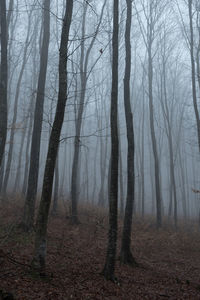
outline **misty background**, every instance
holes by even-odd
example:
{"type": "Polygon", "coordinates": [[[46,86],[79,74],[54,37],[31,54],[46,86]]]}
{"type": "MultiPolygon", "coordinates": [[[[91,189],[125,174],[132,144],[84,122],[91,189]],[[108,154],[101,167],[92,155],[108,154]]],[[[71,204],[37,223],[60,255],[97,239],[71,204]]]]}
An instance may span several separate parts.
{"type": "MultiPolygon", "coordinates": [[[[54,190],[53,197],[70,205],[71,180],[75,146],[76,124],[81,118],[81,133],[79,138],[78,185],[78,195],[79,203],[88,202],[102,206],[108,206],[108,185],[110,157],[110,117],[112,30],[112,1],[94,1],[88,1],[87,8],[82,1],[74,1],[73,17],[70,31],[68,73],[68,99],[62,131],[56,168],[54,176],[54,190]],[[84,88],[84,102],[80,102],[83,89],[81,82],[81,63],[83,65],[86,82],[84,88]],[[79,119],[80,105],[84,109],[79,119]],[[83,13],[85,9],[85,23],[83,28],[83,13]]],[[[154,0],[153,15],[152,57],[153,71],[153,98],[154,122],[159,161],[159,174],[161,185],[162,211],[165,216],[172,216],[174,208],[174,193],[171,175],[170,162],[173,162],[178,216],[187,218],[199,215],[200,195],[192,190],[200,190],[200,162],[196,123],[193,104],[189,37],[190,33],[187,3],[181,0],[164,1],[154,0]],[[171,155],[169,145],[171,136],[173,154],[171,155]]],[[[16,0],[13,4],[8,35],[8,131],[4,158],[0,172],[0,183],[1,197],[24,197],[27,187],[30,154],[31,138],[41,52],[43,8],[42,0],[30,1],[16,0]]],[[[156,208],[153,155],[150,128],[148,90],[148,45],[150,36],[149,21],[150,15],[148,0],[134,0],[133,5],[132,28],[131,101],[133,114],[135,138],[135,196],[134,211],[138,214],[155,214],[156,208]]],[[[41,191],[50,132],[54,117],[57,101],[59,48],[62,24],[64,1],[51,1],[50,16],[50,39],[43,119],[38,184],[38,196],[41,191]]],[[[125,53],[124,39],[126,15],[125,4],[120,2],[119,51],[119,108],[118,119],[120,143],[119,176],[119,204],[121,213],[124,208],[126,196],[127,150],[126,127],[123,100],[123,85],[125,53]]],[[[193,21],[195,62],[198,70],[200,58],[198,50],[200,43],[200,8],[197,1],[193,8],[193,21]]],[[[200,109],[200,80],[196,75],[196,83],[198,102],[198,109],[200,109]]]]}

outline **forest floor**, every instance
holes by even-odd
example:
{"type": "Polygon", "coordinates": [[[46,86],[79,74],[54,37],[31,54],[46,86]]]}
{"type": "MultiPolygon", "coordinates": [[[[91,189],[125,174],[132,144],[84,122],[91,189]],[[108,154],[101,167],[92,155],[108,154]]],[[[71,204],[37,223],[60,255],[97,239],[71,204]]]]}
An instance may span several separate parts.
{"type": "MultiPolygon", "coordinates": [[[[45,300],[65,300],[76,299],[80,300],[95,299],[100,300],[159,299],[200,299],[200,231],[194,222],[183,225],[176,231],[166,223],[162,230],[157,230],[152,224],[156,220],[149,218],[144,221],[138,218],[134,218],[132,241],[134,257],[140,265],[136,268],[121,265],[117,260],[116,269],[116,275],[119,280],[118,284],[105,280],[101,274],[102,269],[104,265],[107,242],[107,234],[108,222],[105,212],[90,206],[80,207],[80,217],[81,223],[77,226],[71,226],[64,213],[60,213],[55,217],[50,218],[48,230],[47,273],[47,278],[38,278],[30,272],[30,264],[33,250],[34,234],[24,234],[18,226],[22,210],[22,205],[10,203],[0,207],[0,291],[13,293],[15,299],[22,300],[40,299],[45,300]]],[[[119,254],[122,223],[119,219],[119,254]]]]}

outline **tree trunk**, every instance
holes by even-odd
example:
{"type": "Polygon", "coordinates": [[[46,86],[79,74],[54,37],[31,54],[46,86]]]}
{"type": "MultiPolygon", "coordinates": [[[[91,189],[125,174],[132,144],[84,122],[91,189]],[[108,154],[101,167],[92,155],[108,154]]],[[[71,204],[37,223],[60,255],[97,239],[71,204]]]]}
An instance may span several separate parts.
{"type": "Polygon", "coordinates": [[[7,74],[8,70],[7,63],[7,30],[6,9],[6,0],[1,0],[0,3],[0,17],[1,33],[0,37],[1,45],[1,58],[0,79],[0,166],[1,166],[4,154],[6,141],[7,131],[7,74]]]}
{"type": "Polygon", "coordinates": [[[127,195],[125,212],[123,228],[122,243],[120,257],[120,261],[125,264],[129,264],[134,265],[135,261],[131,252],[131,235],[132,223],[133,209],[135,186],[134,159],[135,150],[134,139],[133,118],[130,99],[130,86],[131,64],[131,45],[130,38],[131,30],[132,8],[132,0],[126,0],[127,8],[127,16],[126,23],[125,40],[126,56],[125,65],[124,88],[124,104],[126,121],[127,139],[128,144],[127,163],[127,195]]]}
{"type": "Polygon", "coordinates": [[[188,0],[189,19],[190,23],[190,52],[191,64],[192,82],[192,86],[193,104],[195,113],[197,128],[197,134],[199,151],[200,153],[200,119],[199,114],[197,101],[196,84],[196,73],[195,68],[194,49],[194,42],[193,25],[193,21],[192,4],[192,0],[188,0]]]}
{"type": "Polygon", "coordinates": [[[124,195],[123,178],[123,173],[122,156],[122,152],[121,148],[120,139],[119,140],[119,179],[120,193],[119,197],[120,197],[119,205],[120,217],[123,217],[124,215],[124,195]]]}
{"type": "Polygon", "coordinates": [[[54,189],[53,204],[52,211],[52,215],[56,215],[57,213],[58,205],[58,201],[59,185],[59,166],[58,162],[59,160],[59,156],[57,155],[55,170],[54,183],[54,189]]]}
{"type": "MultiPolygon", "coordinates": [[[[32,110],[31,108],[30,111],[29,122],[28,129],[27,138],[25,154],[25,162],[24,175],[22,189],[22,195],[24,196],[26,195],[28,180],[29,163],[30,161],[29,156],[31,140],[31,136],[33,125],[33,119],[32,110]]],[[[32,108],[33,108],[33,102],[32,100],[31,107],[32,108]]],[[[33,101],[33,98],[32,99],[33,101]]]]}
{"type": "Polygon", "coordinates": [[[162,226],[161,197],[160,185],[159,170],[159,162],[158,155],[156,138],[154,124],[154,118],[153,97],[153,71],[151,47],[152,47],[151,40],[151,36],[148,50],[148,73],[149,93],[149,101],[150,121],[150,127],[152,144],[154,160],[154,171],[155,181],[156,197],[156,201],[157,221],[157,226],[158,228],[162,226]]]}
{"type": "Polygon", "coordinates": [[[74,153],[72,169],[71,188],[71,220],[72,224],[76,224],[79,222],[78,219],[77,205],[78,197],[78,187],[77,183],[79,162],[80,148],[80,138],[82,122],[82,118],[84,110],[85,100],[86,89],[88,77],[87,71],[88,69],[88,62],[90,54],[97,36],[102,19],[105,5],[106,1],[104,1],[102,8],[99,22],[95,33],[85,55],[84,56],[85,50],[85,30],[86,16],[88,4],[84,3],[83,21],[82,28],[82,40],[81,44],[80,67],[80,74],[81,86],[80,101],[78,107],[78,111],[76,123],[75,128],[76,133],[74,145],[74,153]]]}
{"type": "Polygon", "coordinates": [[[18,193],[20,181],[22,169],[21,171],[21,165],[23,153],[24,143],[28,126],[28,116],[24,117],[26,118],[24,125],[24,126],[21,139],[19,154],[19,158],[16,171],[16,175],[14,183],[13,191],[13,195],[15,195],[17,191],[18,193]]]}
{"type": "Polygon", "coordinates": [[[104,277],[108,280],[115,280],[114,276],[115,266],[117,239],[118,223],[117,225],[118,211],[118,173],[119,151],[118,128],[118,120],[117,122],[118,114],[118,55],[119,39],[118,35],[119,31],[118,23],[119,15],[119,0],[114,0],[113,21],[113,32],[112,45],[113,49],[112,58],[112,81],[111,104],[110,118],[111,126],[111,162],[110,179],[109,202],[109,226],[108,243],[106,259],[105,265],[103,271],[104,277]]]}
{"type": "MultiPolygon", "coordinates": [[[[167,136],[169,150],[170,164],[170,183],[172,191],[169,193],[173,192],[174,208],[174,224],[177,229],[177,202],[176,183],[175,176],[174,163],[174,161],[175,163],[173,146],[172,125],[170,121],[172,120],[172,115],[170,118],[170,113],[168,105],[167,89],[166,82],[166,63],[164,59],[163,57],[163,66],[162,73],[163,81],[164,97],[164,101],[163,103],[162,90],[161,93],[161,105],[163,113],[167,136]]],[[[169,211],[171,215],[172,209],[172,194],[170,194],[170,202],[169,211]]],[[[173,112],[172,110],[171,114],[171,116],[173,112]]]]}
{"type": "MultiPolygon", "coordinates": [[[[106,201],[107,203],[107,199],[105,191],[106,170],[107,159],[108,145],[108,135],[107,128],[106,131],[106,138],[100,137],[100,180],[101,178],[100,188],[98,196],[98,205],[105,207],[106,201]]],[[[103,125],[103,119],[102,121],[103,116],[103,112],[105,113],[105,117],[106,119],[105,104],[104,102],[102,106],[102,118],[98,117],[99,129],[100,131],[103,125]]],[[[108,127],[107,123],[106,125],[106,128],[108,127]]],[[[102,97],[102,101],[103,103],[103,98],[102,97]]],[[[97,104],[96,105],[97,107],[97,104]]]]}
{"type": "Polygon", "coordinates": [[[25,230],[28,231],[32,228],[34,222],[35,204],[37,189],[39,169],[40,144],[41,138],[42,126],[43,114],[44,98],[46,78],[48,57],[48,53],[50,33],[50,0],[44,0],[43,17],[43,39],[41,51],[40,62],[40,69],[38,81],[38,85],[36,101],[32,139],[30,159],[30,163],[28,179],[28,184],[25,201],[23,219],[22,224],[25,230]]]}
{"type": "Polygon", "coordinates": [[[145,180],[144,175],[145,171],[144,168],[144,161],[145,157],[144,152],[144,134],[145,114],[145,104],[144,106],[145,100],[145,92],[144,81],[144,77],[142,80],[142,111],[142,133],[141,152],[141,177],[142,193],[141,197],[142,205],[142,216],[144,219],[145,211],[145,180]]]}
{"type": "Polygon", "coordinates": [[[3,156],[3,157],[0,169],[0,191],[1,191],[3,183],[4,174],[5,162],[5,156],[3,156]]]}
{"type": "Polygon", "coordinates": [[[46,162],[44,176],[42,192],[41,200],[37,217],[36,227],[35,246],[33,262],[33,266],[39,269],[41,275],[45,273],[46,249],[47,229],[48,218],[51,200],[53,180],[56,161],[59,144],[60,136],[64,119],[65,109],[67,98],[67,70],[68,50],[68,46],[69,32],[72,18],[73,4],[73,0],[68,0],[66,3],[66,9],[64,18],[63,23],[60,48],[59,65],[59,86],[58,99],[54,121],[50,137],[46,162]]]}

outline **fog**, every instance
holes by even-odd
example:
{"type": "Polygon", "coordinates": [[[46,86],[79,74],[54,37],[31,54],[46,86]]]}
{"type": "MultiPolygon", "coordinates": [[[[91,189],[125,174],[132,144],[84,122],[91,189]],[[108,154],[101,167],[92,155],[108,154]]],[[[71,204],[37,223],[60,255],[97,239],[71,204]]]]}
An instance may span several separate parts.
{"type": "Polygon", "coordinates": [[[200,225],[200,0],[62,0],[0,0],[0,267],[0,299],[78,299],[162,299],[166,297],[172,299],[198,299],[200,288],[198,278],[200,270],[199,256],[200,246],[199,230],[200,225]]]}
{"type": "MultiPolygon", "coordinates": [[[[74,1],[74,7],[68,47],[68,74],[67,101],[59,148],[57,165],[54,177],[54,188],[58,185],[58,202],[65,202],[70,208],[71,192],[71,182],[77,121],[79,108],[83,108],[81,119],[81,131],[78,144],[79,150],[77,187],[78,203],[92,203],[108,208],[108,183],[111,145],[110,116],[112,45],[112,1],[107,1],[102,12],[103,2],[94,0],[87,4],[84,29],[83,22],[84,1],[74,1]],[[81,81],[82,69],[87,78],[84,93],[84,102],[80,104],[83,86],[81,81]]],[[[190,34],[188,8],[185,1],[152,1],[158,4],[152,13],[155,21],[153,26],[152,53],[153,75],[153,101],[154,123],[159,163],[159,175],[161,188],[162,212],[163,216],[172,216],[174,208],[174,197],[170,171],[169,135],[171,135],[173,154],[173,165],[176,185],[177,209],[179,218],[197,217],[199,213],[199,194],[192,190],[200,190],[200,161],[196,122],[193,103],[190,51],[190,34]]],[[[1,167],[1,200],[11,197],[25,199],[27,188],[34,114],[43,34],[43,1],[28,1],[18,0],[13,3],[8,33],[8,129],[4,157],[1,167]],[[8,151],[12,151],[10,167],[8,160],[8,151]],[[8,181],[5,179],[7,166],[8,181]],[[11,133],[15,137],[11,141],[11,133]]],[[[132,56],[130,84],[135,143],[135,190],[134,213],[139,215],[146,214],[156,215],[156,203],[153,154],[150,127],[148,77],[148,54],[149,30],[148,25],[150,13],[147,0],[137,0],[132,2],[131,52],[132,56]]],[[[39,200],[41,193],[49,138],[54,118],[58,95],[58,68],[60,40],[65,1],[51,1],[50,12],[50,36],[42,127],[37,195],[39,200]]],[[[118,195],[120,211],[125,207],[127,183],[127,146],[126,127],[123,97],[123,83],[125,64],[125,48],[124,41],[126,14],[125,2],[120,1],[119,24],[119,48],[118,123],[120,146],[118,195]]],[[[200,109],[198,76],[199,52],[199,11],[193,6],[194,53],[196,72],[196,90],[199,110],[200,109]]],[[[51,197],[55,198],[55,191],[51,197]]]]}

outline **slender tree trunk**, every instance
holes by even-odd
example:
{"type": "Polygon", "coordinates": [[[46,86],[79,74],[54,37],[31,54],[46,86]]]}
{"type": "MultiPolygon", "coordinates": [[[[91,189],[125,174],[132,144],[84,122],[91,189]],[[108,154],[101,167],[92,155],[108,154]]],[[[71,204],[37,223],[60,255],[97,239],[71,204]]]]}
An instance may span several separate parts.
{"type": "Polygon", "coordinates": [[[104,188],[105,176],[105,164],[104,166],[105,159],[104,142],[101,137],[100,140],[100,180],[101,180],[99,193],[98,198],[98,205],[103,206],[105,205],[104,188]]]}
{"type": "Polygon", "coordinates": [[[53,180],[56,161],[59,145],[60,136],[64,119],[65,109],[67,98],[67,70],[68,52],[68,48],[69,32],[72,18],[73,4],[73,0],[66,0],[66,9],[63,24],[61,36],[60,52],[59,59],[59,87],[57,107],[53,125],[50,137],[47,156],[44,175],[42,194],[38,213],[37,218],[36,227],[35,246],[33,262],[33,267],[38,267],[41,274],[45,274],[46,250],[47,227],[50,205],[51,201],[53,180]]]}
{"type": "Polygon", "coordinates": [[[183,209],[184,218],[187,219],[187,214],[189,214],[189,212],[187,210],[187,202],[186,198],[187,200],[186,191],[186,176],[184,168],[183,163],[184,160],[182,158],[181,151],[179,148],[179,156],[180,172],[179,170],[180,175],[181,187],[181,197],[182,201],[183,209]]]}
{"type": "Polygon", "coordinates": [[[84,202],[85,200],[88,204],[89,200],[89,178],[88,173],[89,175],[88,164],[89,166],[88,161],[88,153],[86,150],[85,157],[85,168],[84,166],[85,172],[85,181],[84,183],[85,191],[84,202]]]}
{"type": "Polygon", "coordinates": [[[26,116],[26,120],[25,121],[23,130],[21,140],[19,154],[19,158],[16,171],[16,175],[13,189],[13,195],[17,192],[18,192],[22,170],[21,169],[22,157],[23,153],[24,143],[28,127],[28,116],[26,116]]]}
{"type": "MultiPolygon", "coordinates": [[[[105,192],[105,188],[106,170],[107,155],[108,149],[108,134],[106,129],[106,138],[100,137],[100,164],[101,180],[100,189],[98,197],[98,204],[101,206],[105,206],[107,199],[105,192]]],[[[99,117],[99,129],[102,128],[103,121],[102,118],[99,117]]],[[[106,117],[106,116],[104,104],[102,106],[102,117],[103,115],[103,111],[105,114],[105,119],[106,117]]],[[[103,99],[102,100],[103,102],[103,99]]]]}
{"type": "Polygon", "coordinates": [[[40,62],[40,69],[38,81],[38,86],[35,109],[33,130],[32,139],[30,159],[30,163],[28,179],[28,184],[25,201],[23,219],[22,224],[25,230],[28,231],[32,228],[34,222],[35,204],[37,192],[38,177],[39,171],[39,164],[40,146],[42,127],[43,112],[44,100],[45,87],[46,79],[47,68],[48,56],[49,40],[50,36],[50,0],[44,0],[43,17],[43,39],[41,51],[40,62]]]}
{"type": "Polygon", "coordinates": [[[88,4],[84,3],[83,21],[82,30],[81,54],[80,59],[80,75],[81,85],[80,102],[79,102],[77,118],[75,127],[76,133],[74,145],[74,153],[72,169],[71,188],[71,199],[72,203],[71,210],[71,220],[72,224],[76,224],[79,222],[78,217],[77,207],[78,195],[78,187],[77,183],[80,150],[80,138],[82,122],[82,118],[84,110],[85,100],[86,89],[88,77],[87,71],[88,69],[88,62],[90,54],[97,36],[102,19],[105,5],[106,1],[104,1],[102,8],[99,22],[95,33],[85,55],[85,32],[86,16],[88,4]]]}
{"type": "Polygon", "coordinates": [[[3,156],[2,163],[0,169],[0,192],[2,189],[4,175],[5,161],[5,156],[3,156]]]}
{"type": "Polygon", "coordinates": [[[192,14],[193,16],[192,9],[192,0],[188,0],[189,19],[190,23],[190,53],[191,63],[192,87],[193,103],[195,114],[197,126],[197,134],[199,151],[200,153],[200,119],[199,114],[197,101],[196,84],[196,73],[195,68],[194,49],[194,43],[193,24],[193,19],[192,14]]]}
{"type": "Polygon", "coordinates": [[[173,196],[173,191],[171,183],[171,175],[169,175],[169,180],[170,178],[169,183],[169,204],[168,213],[168,217],[171,218],[172,214],[172,210],[173,196]]]}
{"type": "MultiPolygon", "coordinates": [[[[170,183],[173,194],[174,206],[174,224],[177,229],[177,203],[176,184],[175,175],[174,164],[175,162],[174,157],[173,142],[172,129],[172,125],[170,121],[170,114],[168,104],[167,90],[166,81],[166,64],[164,60],[163,61],[163,69],[162,71],[164,95],[164,101],[163,103],[163,98],[161,94],[161,105],[163,113],[165,124],[167,135],[168,145],[169,149],[170,165],[170,183]]],[[[172,197],[170,197],[170,202],[169,211],[171,214],[172,210],[172,197]]],[[[172,196],[172,194],[169,195],[172,196]]]]}
{"type": "Polygon", "coordinates": [[[77,184],[79,159],[80,149],[80,137],[82,121],[83,110],[84,110],[86,87],[87,80],[86,79],[86,73],[84,73],[84,64],[85,42],[84,44],[85,28],[86,17],[87,7],[87,3],[84,3],[83,19],[82,28],[81,54],[80,57],[80,71],[81,87],[80,102],[78,108],[77,121],[76,119],[75,130],[76,134],[74,144],[74,154],[72,167],[71,188],[71,221],[73,224],[77,224],[79,222],[78,219],[77,205],[78,197],[78,186],[77,184]]]}
{"type": "Polygon", "coordinates": [[[65,171],[67,168],[67,144],[65,141],[64,146],[64,154],[63,152],[64,158],[63,165],[63,169],[60,182],[60,193],[59,193],[62,198],[64,194],[64,189],[65,175],[65,171]]]}
{"type": "MultiPolygon", "coordinates": [[[[13,42],[16,39],[14,38],[16,31],[18,18],[19,14],[15,14],[15,19],[13,13],[13,9],[12,5],[14,4],[12,0],[9,3],[9,10],[7,14],[7,33],[9,42],[8,45],[7,57],[8,65],[8,72],[7,70],[8,76],[8,93],[7,97],[8,101],[8,112],[9,114],[9,110],[11,95],[11,89],[13,76],[15,73],[16,68],[18,64],[19,59],[18,59],[16,64],[14,65],[12,70],[11,71],[12,60],[9,58],[12,56],[13,42]]],[[[16,1],[15,10],[18,11],[18,7],[19,5],[18,1],[16,1]]]]}
{"type": "Polygon", "coordinates": [[[1,33],[0,37],[1,47],[1,58],[0,79],[0,166],[1,166],[4,154],[6,141],[7,131],[7,83],[8,77],[7,72],[8,74],[7,55],[7,30],[6,9],[6,0],[1,0],[0,3],[0,17],[1,33]]]}
{"type": "Polygon", "coordinates": [[[120,193],[119,198],[120,196],[120,201],[119,205],[120,211],[120,217],[123,217],[124,215],[124,196],[123,179],[123,171],[122,158],[122,154],[120,140],[119,138],[119,179],[120,193]]]}
{"type": "Polygon", "coordinates": [[[171,131],[170,133],[169,140],[169,144],[170,160],[170,172],[171,182],[173,190],[174,207],[174,224],[177,229],[177,201],[176,188],[176,184],[174,168],[174,160],[173,149],[172,140],[171,131]]]}
{"type": "MultiPolygon", "coordinates": [[[[154,171],[155,181],[156,197],[156,201],[157,221],[157,226],[158,228],[162,226],[162,220],[161,193],[160,188],[159,167],[159,162],[158,155],[156,138],[154,124],[154,118],[153,97],[153,72],[152,57],[151,48],[152,46],[150,41],[150,43],[148,51],[148,69],[149,97],[149,101],[150,121],[150,127],[152,144],[154,160],[154,171]]],[[[151,41],[151,37],[150,40],[151,41]]]]}
{"type": "Polygon", "coordinates": [[[134,159],[135,150],[134,139],[133,119],[130,98],[130,86],[131,64],[131,45],[130,38],[131,30],[132,8],[132,0],[126,0],[127,8],[127,16],[126,23],[125,40],[126,56],[125,65],[124,88],[124,104],[126,121],[127,139],[128,143],[127,164],[127,195],[125,212],[123,229],[122,242],[120,257],[121,262],[125,264],[129,264],[134,265],[135,261],[131,252],[131,235],[132,223],[133,209],[135,186],[134,159]]]}
{"type": "MultiPolygon", "coordinates": [[[[144,82],[142,84],[143,88],[142,89],[142,123],[142,133],[141,152],[141,177],[142,193],[141,197],[142,205],[142,216],[144,219],[145,211],[145,187],[144,170],[144,161],[145,157],[144,152],[144,133],[145,115],[145,107],[144,102],[145,104],[145,99],[144,82]]],[[[143,80],[144,81],[144,77],[143,80]]]]}
{"type": "Polygon", "coordinates": [[[115,280],[114,276],[115,266],[117,239],[118,223],[117,225],[118,213],[118,173],[119,151],[118,128],[118,120],[117,122],[118,114],[118,61],[119,49],[118,51],[119,43],[119,36],[118,38],[119,28],[118,24],[119,16],[119,0],[114,0],[113,19],[113,32],[112,45],[113,49],[112,58],[112,81],[111,104],[110,118],[111,122],[111,162],[110,179],[109,202],[109,226],[108,243],[106,259],[105,265],[103,271],[103,276],[108,280],[115,280]]]}
{"type": "Polygon", "coordinates": [[[59,162],[59,157],[57,154],[57,157],[55,169],[54,183],[54,187],[53,204],[52,211],[52,215],[56,215],[57,213],[58,208],[58,204],[59,188],[59,167],[58,160],[59,162]]]}
{"type": "MultiPolygon", "coordinates": [[[[95,196],[97,195],[95,195],[97,183],[96,175],[96,171],[97,167],[96,160],[94,160],[93,171],[93,185],[92,198],[92,202],[94,205],[95,201],[95,196]]],[[[98,149],[99,140],[97,140],[97,142],[95,146],[95,153],[97,153],[98,149]]],[[[99,205],[99,202],[98,203],[99,205]]]]}
{"type": "MultiPolygon", "coordinates": [[[[29,156],[31,140],[31,136],[33,125],[33,119],[32,110],[31,108],[30,110],[29,123],[28,127],[27,138],[25,154],[25,164],[24,173],[22,189],[22,195],[24,196],[26,195],[28,180],[29,163],[30,161],[29,156]]],[[[33,102],[32,100],[31,107],[32,108],[33,108],[33,102]]]]}

